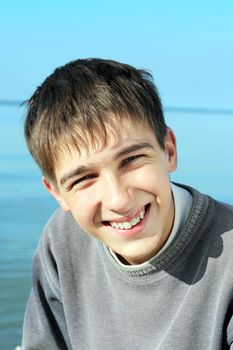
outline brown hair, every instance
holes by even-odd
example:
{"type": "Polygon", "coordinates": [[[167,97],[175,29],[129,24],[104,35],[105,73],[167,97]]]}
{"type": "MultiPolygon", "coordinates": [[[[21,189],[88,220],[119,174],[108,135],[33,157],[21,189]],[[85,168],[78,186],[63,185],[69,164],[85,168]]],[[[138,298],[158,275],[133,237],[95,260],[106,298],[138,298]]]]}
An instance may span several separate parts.
{"type": "Polygon", "coordinates": [[[139,70],[131,66],[110,60],[98,59],[93,59],[76,60],[56,69],[36,90],[32,97],[27,101],[28,107],[24,126],[26,142],[33,157],[43,172],[51,181],[55,181],[55,170],[62,150],[75,147],[79,149],[82,144],[88,145],[90,141],[93,145],[101,139],[106,143],[107,133],[107,124],[110,120],[118,122],[123,116],[142,123],[153,129],[160,147],[164,150],[164,138],[166,134],[166,128],[160,99],[155,86],[152,81],[152,77],[146,70],[139,70]]]}

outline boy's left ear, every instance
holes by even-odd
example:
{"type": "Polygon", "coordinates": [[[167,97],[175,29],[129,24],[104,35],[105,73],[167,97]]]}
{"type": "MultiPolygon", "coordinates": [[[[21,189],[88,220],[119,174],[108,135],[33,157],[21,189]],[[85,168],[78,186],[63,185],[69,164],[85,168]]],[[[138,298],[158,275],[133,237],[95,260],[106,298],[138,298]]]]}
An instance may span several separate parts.
{"type": "Polygon", "coordinates": [[[64,200],[61,196],[57,188],[49,181],[43,176],[42,177],[42,182],[44,185],[46,189],[55,199],[62,208],[65,211],[69,211],[69,207],[68,206],[64,200]]]}
{"type": "Polygon", "coordinates": [[[168,159],[168,171],[171,172],[175,171],[177,167],[177,155],[176,142],[176,138],[173,132],[170,128],[167,128],[167,133],[165,137],[165,148],[168,159]]]}

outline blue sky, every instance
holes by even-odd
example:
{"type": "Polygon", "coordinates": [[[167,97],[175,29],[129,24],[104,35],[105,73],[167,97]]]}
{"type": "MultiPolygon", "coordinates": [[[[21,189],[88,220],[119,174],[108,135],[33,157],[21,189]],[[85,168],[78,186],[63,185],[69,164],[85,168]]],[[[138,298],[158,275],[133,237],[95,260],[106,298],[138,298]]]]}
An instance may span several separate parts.
{"type": "MultiPolygon", "coordinates": [[[[57,67],[77,58],[90,57],[110,58],[150,70],[153,75],[165,108],[165,115],[167,123],[175,132],[178,142],[179,166],[173,177],[175,181],[187,183],[219,198],[232,201],[232,191],[233,161],[232,156],[233,138],[233,1],[199,0],[192,1],[172,0],[120,0],[116,1],[96,0],[42,0],[38,2],[32,0],[10,1],[0,2],[0,75],[1,79],[0,90],[0,100],[27,100],[38,85],[57,67]],[[231,109],[231,114],[172,113],[168,111],[168,106],[179,107],[222,109],[231,109]]],[[[2,133],[0,140],[0,148],[6,155],[27,154],[22,133],[22,124],[23,110],[0,105],[0,117],[2,133]]],[[[7,164],[2,163],[2,169],[15,169],[15,162],[10,163],[11,157],[7,164]]],[[[36,167],[31,160],[30,166],[33,172],[36,167]]],[[[25,164],[20,162],[21,170],[25,171],[25,164]]]]}
{"type": "Polygon", "coordinates": [[[37,2],[31,0],[9,1],[1,2],[0,9],[1,54],[0,59],[1,74],[0,99],[12,99],[23,100],[28,98],[47,75],[51,73],[55,67],[63,64],[73,59],[83,57],[100,57],[116,59],[139,67],[149,69],[153,74],[165,106],[176,106],[222,108],[233,108],[233,70],[232,66],[233,58],[233,1],[229,0],[219,1],[140,0],[120,0],[116,1],[96,0],[80,0],[74,1],[50,0],[37,2]]]}

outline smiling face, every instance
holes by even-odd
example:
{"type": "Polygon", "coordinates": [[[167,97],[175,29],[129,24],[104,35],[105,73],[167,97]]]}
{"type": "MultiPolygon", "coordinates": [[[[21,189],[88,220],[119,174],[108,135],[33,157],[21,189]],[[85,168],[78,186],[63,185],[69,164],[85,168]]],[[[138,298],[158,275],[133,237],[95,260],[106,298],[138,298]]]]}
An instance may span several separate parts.
{"type": "Polygon", "coordinates": [[[149,259],[159,251],[165,243],[171,231],[174,217],[174,206],[168,174],[176,169],[176,147],[174,134],[168,128],[165,140],[165,150],[161,149],[152,130],[134,122],[122,120],[121,127],[113,132],[109,130],[107,144],[96,147],[82,148],[65,152],[61,156],[59,164],[56,170],[57,185],[55,186],[43,178],[44,183],[47,189],[57,200],[64,210],[70,210],[73,216],[80,226],[89,234],[103,242],[121,257],[122,261],[132,264],[139,264],[149,259]]]}

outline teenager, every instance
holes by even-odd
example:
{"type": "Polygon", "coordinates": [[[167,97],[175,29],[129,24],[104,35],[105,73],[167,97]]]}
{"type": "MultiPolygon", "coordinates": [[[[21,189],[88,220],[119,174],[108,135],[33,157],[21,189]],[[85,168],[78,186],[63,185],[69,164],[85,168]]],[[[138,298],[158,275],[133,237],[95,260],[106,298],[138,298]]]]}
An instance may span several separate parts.
{"type": "Polygon", "coordinates": [[[46,226],[35,254],[33,266],[33,286],[26,310],[23,337],[23,349],[126,350],[146,349],[201,350],[233,349],[233,207],[220,203],[188,186],[171,183],[169,174],[176,170],[177,162],[176,140],[173,132],[165,123],[160,100],[151,76],[147,72],[115,61],[99,59],[84,59],[71,62],[57,69],[37,89],[29,101],[25,124],[25,135],[29,150],[42,171],[44,185],[61,206],[52,217],[46,226]]]}

